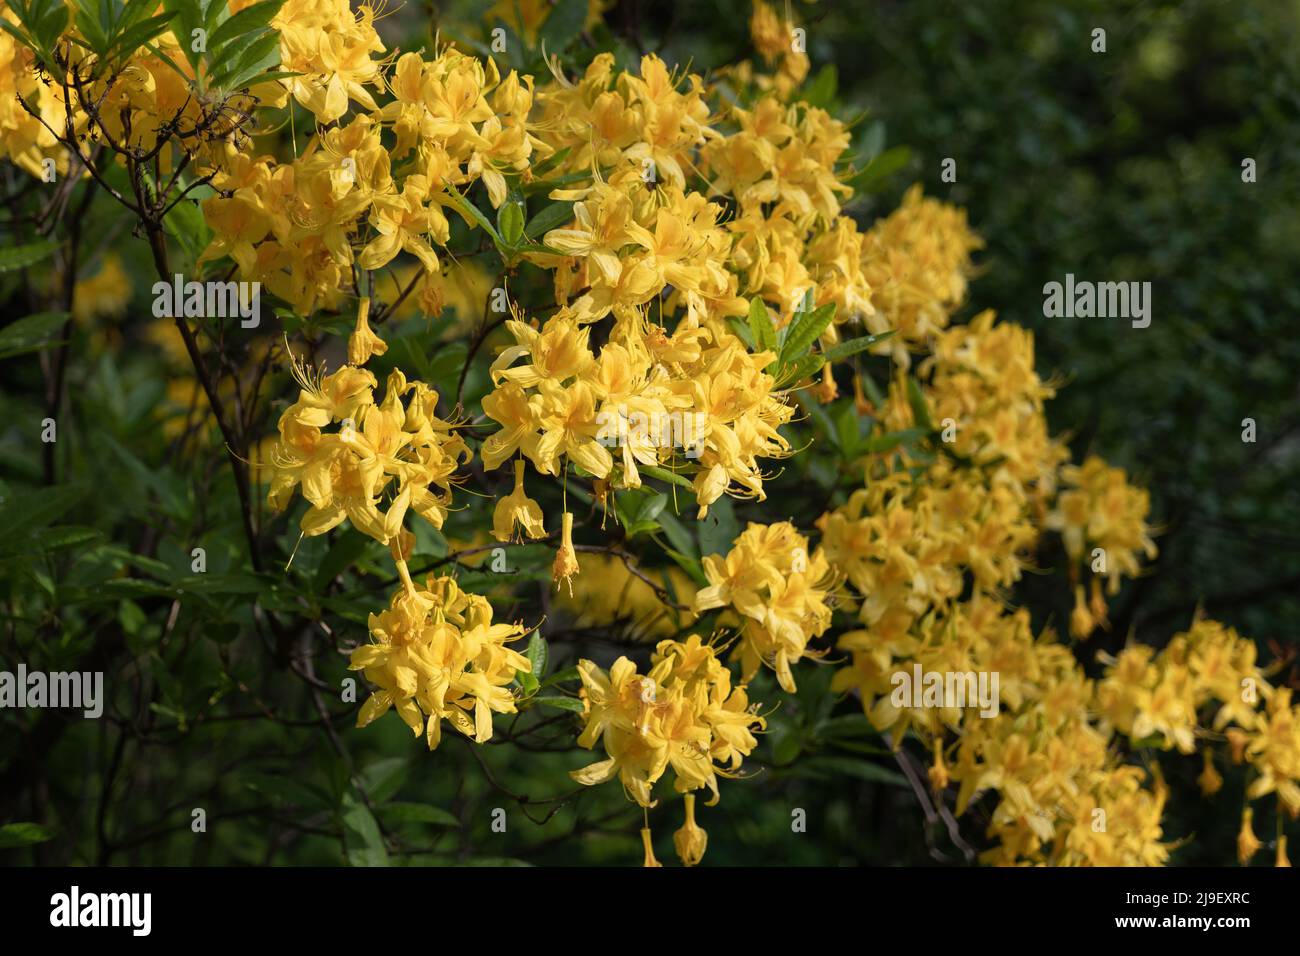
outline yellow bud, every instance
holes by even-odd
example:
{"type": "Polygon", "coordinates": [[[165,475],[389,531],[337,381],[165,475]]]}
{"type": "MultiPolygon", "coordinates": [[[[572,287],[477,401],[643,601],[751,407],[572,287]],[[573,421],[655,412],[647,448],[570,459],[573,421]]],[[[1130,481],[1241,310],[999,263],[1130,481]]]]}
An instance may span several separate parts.
{"type": "Polygon", "coordinates": [[[1223,783],[1223,779],[1215,768],[1211,749],[1207,747],[1203,752],[1204,766],[1202,773],[1198,778],[1198,783],[1203,794],[1208,797],[1218,792],[1223,783]]]}
{"type": "Polygon", "coordinates": [[[650,829],[648,827],[640,829],[645,855],[643,865],[645,867],[660,867],[663,865],[655,858],[653,849],[650,829]]]}
{"type": "Polygon", "coordinates": [[[571,578],[579,572],[579,568],[572,542],[572,536],[573,514],[565,511],[562,521],[562,540],[553,564],[553,579],[558,587],[561,582],[568,584],[572,594],[571,578]]]}
{"type": "Polygon", "coordinates": [[[707,832],[697,825],[694,817],[695,803],[695,794],[685,794],[686,819],[683,826],[674,833],[674,846],[679,857],[685,866],[696,866],[703,857],[707,847],[707,832]]]}
{"type": "Polygon", "coordinates": [[[361,298],[355,329],[348,340],[348,363],[355,366],[362,366],[374,355],[383,355],[387,350],[387,343],[371,330],[368,321],[370,302],[369,296],[361,298]]]}
{"type": "Polygon", "coordinates": [[[1253,809],[1247,806],[1243,813],[1241,825],[1237,841],[1238,861],[1245,866],[1262,845],[1255,835],[1252,828],[1253,809]]]}

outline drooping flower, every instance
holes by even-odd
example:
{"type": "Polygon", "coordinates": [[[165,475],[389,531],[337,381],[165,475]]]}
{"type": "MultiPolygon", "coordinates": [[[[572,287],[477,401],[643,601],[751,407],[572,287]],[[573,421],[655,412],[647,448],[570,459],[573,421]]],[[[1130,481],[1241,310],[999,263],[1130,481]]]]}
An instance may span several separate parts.
{"type": "Polygon", "coordinates": [[[500,541],[521,540],[520,532],[534,539],[545,537],[541,507],[534,500],[526,496],[524,489],[525,462],[521,459],[515,461],[515,486],[512,492],[498,502],[494,510],[493,535],[500,541]]]}

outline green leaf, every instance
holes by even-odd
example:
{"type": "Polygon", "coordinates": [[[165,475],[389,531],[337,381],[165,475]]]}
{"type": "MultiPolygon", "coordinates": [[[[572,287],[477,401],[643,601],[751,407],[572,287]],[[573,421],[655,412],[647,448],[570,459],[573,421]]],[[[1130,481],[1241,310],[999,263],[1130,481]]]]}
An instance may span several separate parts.
{"type": "Polygon", "coordinates": [[[852,713],[828,719],[817,725],[816,730],[817,735],[822,738],[851,737],[869,736],[878,737],[879,733],[863,713],[852,713]]]}
{"type": "Polygon", "coordinates": [[[252,773],[244,776],[243,784],[255,792],[284,804],[312,810],[328,809],[333,801],[326,792],[318,787],[304,782],[290,775],[263,773],[252,773]]]}
{"type": "Polygon", "coordinates": [[[497,215],[498,229],[504,242],[512,249],[518,247],[524,233],[524,208],[521,201],[509,199],[499,209],[497,215]]]}
{"type": "Polygon", "coordinates": [[[776,385],[781,388],[792,386],[804,381],[821,368],[825,360],[822,354],[808,354],[800,358],[792,364],[782,366],[776,380],[776,385]]]}
{"type": "MultiPolygon", "coordinates": [[[[212,236],[212,232],[205,220],[198,202],[188,197],[176,203],[164,218],[164,230],[178,242],[184,252],[187,264],[192,267],[207,246],[212,236]]],[[[194,196],[201,190],[195,189],[189,196],[194,196]]]]}
{"type": "Polygon", "coordinates": [[[125,59],[130,57],[168,29],[172,16],[165,13],[139,23],[124,31],[113,40],[108,55],[113,58],[120,57],[125,59]]]}
{"type": "Polygon", "coordinates": [[[499,251],[503,250],[505,244],[495,228],[479,208],[456,190],[454,186],[448,185],[445,189],[445,194],[453,208],[466,220],[467,224],[476,224],[483,228],[492,238],[499,251]]]}
{"type": "Polygon", "coordinates": [[[842,360],[865,351],[882,341],[889,339],[895,334],[895,330],[890,330],[883,333],[859,337],[839,343],[825,350],[822,354],[828,363],[842,360]]]}
{"type": "Polygon", "coordinates": [[[29,846],[49,841],[54,838],[54,834],[46,828],[34,823],[25,822],[7,824],[0,827],[0,850],[29,846]]]}
{"type": "Polygon", "coordinates": [[[341,818],[348,863],[353,866],[388,866],[388,855],[379,826],[370,810],[351,793],[346,793],[343,798],[341,818]]]}
{"type": "Polygon", "coordinates": [[[759,296],[751,299],[748,315],[748,326],[752,334],[755,346],[762,351],[777,352],[777,335],[766,306],[759,296]]]}
{"type": "Polygon", "coordinates": [[[427,804],[408,802],[391,802],[378,809],[379,815],[388,825],[393,826],[408,823],[425,823],[441,826],[460,827],[461,823],[456,817],[446,810],[427,804]]]}
{"type": "Polygon", "coordinates": [[[163,0],[163,9],[171,14],[175,22],[173,29],[183,53],[189,63],[197,70],[203,54],[192,49],[192,41],[193,31],[200,28],[207,29],[200,8],[193,0],[163,0]]]}
{"type": "Polygon", "coordinates": [[[538,239],[553,229],[560,228],[574,219],[573,210],[574,202],[565,200],[553,202],[542,209],[529,221],[524,231],[524,235],[530,239],[538,239]]]}
{"type": "Polygon", "coordinates": [[[547,658],[547,645],[538,630],[532,636],[524,654],[532,666],[530,671],[516,670],[516,677],[525,696],[530,696],[538,690],[545,669],[547,658]]]}
{"type": "Polygon", "coordinates": [[[0,359],[7,358],[63,344],[54,337],[60,334],[69,317],[67,312],[46,312],[32,315],[18,320],[0,329],[0,359]]]}
{"type": "Polygon", "coordinates": [[[78,484],[53,485],[37,491],[7,496],[0,510],[0,526],[8,538],[50,525],[78,504],[86,495],[88,487],[78,484]]]}
{"type": "Polygon", "coordinates": [[[572,666],[553,673],[542,682],[542,686],[548,686],[580,679],[580,674],[577,666],[572,666]]]}
{"type": "Polygon", "coordinates": [[[543,177],[565,160],[572,150],[572,146],[566,146],[540,162],[531,167],[531,171],[534,178],[539,178],[543,177]]]}
{"type": "Polygon", "coordinates": [[[697,558],[673,548],[666,548],[665,553],[677,563],[691,578],[698,587],[706,587],[710,584],[703,570],[701,563],[697,558]]]}
{"type": "Polygon", "coordinates": [[[0,273],[22,269],[41,261],[53,253],[59,244],[53,240],[42,240],[32,243],[0,249],[0,273]]]}
{"type": "Polygon", "coordinates": [[[853,402],[846,402],[836,418],[834,436],[836,444],[842,454],[847,457],[852,456],[858,444],[860,436],[859,421],[853,402]]]}
{"type": "Polygon", "coordinates": [[[829,110],[833,105],[838,86],[838,79],[836,67],[832,62],[822,68],[812,82],[805,85],[798,95],[803,101],[812,106],[829,110]]]}
{"type": "Polygon", "coordinates": [[[658,519],[662,529],[672,547],[684,554],[693,555],[696,550],[696,543],[693,536],[688,532],[683,524],[668,510],[660,514],[658,519]]]}
{"type": "Polygon", "coordinates": [[[92,0],[77,0],[78,8],[74,15],[74,21],[83,38],[92,51],[102,57],[106,52],[109,44],[108,31],[111,27],[111,13],[106,4],[101,5],[92,0]]]}
{"type": "Polygon", "coordinates": [[[744,343],[748,351],[753,352],[758,350],[753,332],[749,326],[747,319],[743,321],[734,316],[726,318],[728,325],[734,334],[736,334],[744,343]]]}
{"type": "MultiPolygon", "coordinates": [[[[212,86],[226,90],[237,90],[247,88],[255,78],[279,64],[279,34],[273,31],[269,31],[257,37],[237,57],[233,65],[221,69],[211,78],[212,86]]],[[[238,48],[245,42],[242,38],[229,44],[232,49],[238,48]]]]}
{"type": "Polygon", "coordinates": [[[529,703],[536,706],[543,706],[576,713],[582,713],[584,709],[582,701],[574,698],[559,696],[548,696],[544,697],[533,697],[529,703]]]}
{"type": "Polygon", "coordinates": [[[917,426],[927,432],[934,432],[934,427],[925,397],[919,382],[913,376],[908,376],[907,383],[908,400],[917,426]]]}
{"type": "Polygon", "coordinates": [[[668,502],[668,495],[659,493],[645,500],[637,513],[636,520],[643,522],[654,522],[664,510],[668,502]]]}
{"type": "Polygon", "coordinates": [[[342,572],[353,565],[366,549],[371,539],[350,527],[336,537],[317,569],[312,581],[312,590],[318,593],[325,591],[331,581],[342,572]]]}
{"type": "Polygon", "coordinates": [[[557,0],[539,32],[539,45],[544,45],[547,55],[561,53],[582,31],[586,22],[588,11],[588,0],[557,0]]]}
{"type": "Polygon", "coordinates": [[[723,497],[710,505],[708,515],[699,521],[697,533],[701,555],[727,554],[731,549],[734,541],[739,535],[741,530],[730,498],[723,497]]]}
{"type": "Polygon", "coordinates": [[[886,150],[873,158],[863,170],[849,180],[849,184],[855,192],[868,193],[878,192],[886,188],[888,178],[908,164],[911,158],[910,150],[903,145],[886,150]]]}
{"type": "Polygon", "coordinates": [[[880,453],[890,451],[903,444],[909,444],[923,438],[931,432],[924,429],[914,428],[895,432],[882,434],[873,436],[866,444],[864,450],[869,453],[880,453]]]}
{"type": "Polygon", "coordinates": [[[357,774],[357,786],[368,795],[372,804],[383,803],[396,794],[403,784],[410,769],[408,761],[403,757],[383,758],[370,764],[357,774]]]}
{"type": "Polygon", "coordinates": [[[799,775],[826,778],[837,776],[848,776],[869,782],[882,783],[905,788],[909,786],[903,774],[869,761],[846,756],[822,755],[801,762],[796,769],[800,771],[799,775]]]}
{"type": "Polygon", "coordinates": [[[226,19],[210,36],[207,45],[209,50],[215,50],[223,44],[240,36],[268,27],[285,0],[264,0],[243,9],[226,19]]]}
{"type": "Polygon", "coordinates": [[[548,646],[540,631],[534,632],[530,639],[525,652],[525,656],[532,666],[531,676],[540,682],[545,675],[548,661],[548,646]]]}
{"type": "Polygon", "coordinates": [[[835,312],[834,302],[808,312],[797,313],[798,317],[792,324],[781,350],[780,359],[783,364],[791,364],[808,353],[813,343],[818,339],[833,320],[835,312]]]}

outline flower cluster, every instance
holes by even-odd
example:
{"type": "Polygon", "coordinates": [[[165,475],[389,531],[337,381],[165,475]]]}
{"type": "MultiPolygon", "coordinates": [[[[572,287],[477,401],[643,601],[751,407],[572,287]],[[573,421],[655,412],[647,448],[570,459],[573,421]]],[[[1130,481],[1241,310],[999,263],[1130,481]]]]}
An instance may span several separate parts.
{"type": "MultiPolygon", "coordinates": [[[[707,789],[713,794],[710,806],[719,800],[717,777],[734,776],[757,743],[753,731],[765,728],[765,720],[751,708],[744,686],[733,686],[729,670],[718,660],[714,647],[693,634],[684,642],[667,640],[658,644],[648,674],[640,675],[633,661],[621,656],[607,672],[588,660],[579,661],[585,726],[578,743],[589,750],[600,740],[607,757],[571,774],[582,785],[596,785],[617,777],[630,799],[647,808],[656,806],[651,789],[670,767],[674,775],[674,790],[690,797],[696,790],[707,789]]],[[[684,862],[695,863],[703,853],[703,843],[693,818],[693,800],[688,800],[686,833],[677,840],[684,862]]]]}
{"type": "Polygon", "coordinates": [[[950,314],[965,298],[968,277],[972,271],[971,254],[983,246],[982,240],[969,228],[963,209],[923,196],[919,184],[909,188],[897,210],[877,221],[865,235],[861,256],[862,275],[870,288],[874,316],[867,324],[874,334],[892,330],[896,333],[890,345],[896,360],[906,368],[909,348],[924,347],[929,337],[947,327],[950,314]]]}
{"type": "Polygon", "coordinates": [[[697,613],[724,606],[736,610],[743,620],[734,654],[740,661],[743,681],[748,682],[763,664],[772,667],[782,688],[791,693],[797,689],[791,667],[804,657],[819,656],[808,648],[809,640],[824,633],[831,623],[836,578],[823,551],[809,555],[809,541],[788,521],[767,525],[752,523],[736,539],[727,555],[706,555],[702,561],[709,584],[697,592],[693,606],[697,613]]]}
{"type": "Polygon", "coordinates": [[[770,353],[750,353],[734,334],[715,335],[697,326],[680,326],[671,336],[656,326],[639,335],[630,325],[619,327],[597,356],[589,349],[589,331],[572,315],[556,314],[538,329],[515,319],[506,324],[518,343],[504,350],[490,369],[497,387],[482,400],[485,414],[503,427],[483,444],[484,468],[494,469],[518,451],[543,475],[560,475],[566,458],[597,479],[610,479],[615,489],[641,486],[640,466],[671,465],[674,459],[698,465],[693,486],[701,516],[730,488],[761,500],[764,496],[759,458],[786,455],[790,444],[776,430],[793,415],[793,409],[773,395],[773,378],[762,370],[773,357],[770,353]]]}
{"type": "Polygon", "coordinates": [[[1086,565],[1091,570],[1091,599],[1085,604],[1083,584],[1076,584],[1075,609],[1071,619],[1071,634],[1084,639],[1098,626],[1107,623],[1106,601],[1102,594],[1102,581],[1106,580],[1106,591],[1111,595],[1118,593],[1121,579],[1139,574],[1141,557],[1154,558],[1157,552],[1145,520],[1149,510],[1149,493],[1128,483],[1125,472],[1092,455],[1081,466],[1066,465],[1060,469],[1061,489],[1054,510],[1047,516],[1046,527],[1060,532],[1071,563],[1070,570],[1072,580],[1078,581],[1081,568],[1086,565]]]}
{"type": "Polygon", "coordinates": [[[493,736],[492,713],[515,713],[515,699],[509,687],[518,672],[531,672],[531,664],[525,656],[505,645],[525,635],[520,624],[493,624],[493,608],[485,598],[462,591],[452,577],[439,577],[419,587],[408,579],[393,595],[388,609],[368,619],[371,642],[353,650],[350,666],[378,688],[364,704],[358,716],[358,726],[365,726],[393,707],[416,736],[423,732],[430,750],[438,747],[444,718],[454,729],[482,744],[493,736]]]}
{"type": "Polygon", "coordinates": [[[783,19],[764,0],[755,0],[750,22],[750,32],[755,48],[767,66],[779,63],[779,68],[772,80],[773,87],[783,96],[789,96],[807,76],[810,68],[809,58],[796,41],[796,27],[792,21],[783,19]]]}
{"type": "Polygon", "coordinates": [[[992,594],[1018,580],[1027,561],[1026,552],[1039,534],[1014,490],[1005,483],[987,487],[972,473],[941,458],[923,472],[896,471],[876,477],[864,488],[854,491],[845,505],[820,517],[817,527],[822,532],[821,551],[831,566],[840,569],[861,597],[859,619],[888,644],[904,634],[927,613],[946,610],[963,592],[968,571],[981,591],[992,594]]]}
{"type": "Polygon", "coordinates": [[[329,375],[315,377],[302,365],[294,367],[301,387],[298,400],[284,411],[279,422],[279,441],[272,451],[269,502],[278,509],[284,509],[297,488],[311,506],[301,520],[304,535],[321,535],[347,519],[361,532],[381,542],[394,545],[400,558],[410,550],[400,537],[408,509],[440,529],[447,514],[455,471],[473,455],[452,425],[436,416],[437,393],[421,382],[408,382],[399,369],[390,373],[382,402],[374,402],[375,377],[368,371],[350,364],[329,375]],[[390,491],[393,498],[386,511],[380,511],[381,496],[390,491]]]}

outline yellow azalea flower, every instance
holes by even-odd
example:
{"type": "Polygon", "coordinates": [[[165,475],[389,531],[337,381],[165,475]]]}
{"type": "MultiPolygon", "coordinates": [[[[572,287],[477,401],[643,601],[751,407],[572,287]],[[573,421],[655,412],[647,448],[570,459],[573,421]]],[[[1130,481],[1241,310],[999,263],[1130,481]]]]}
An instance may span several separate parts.
{"type": "Polygon", "coordinates": [[[1084,587],[1078,584],[1075,588],[1075,603],[1070,619],[1070,634],[1078,639],[1084,639],[1091,635],[1096,626],[1095,620],[1084,597],[1084,587]]]}
{"type": "Polygon", "coordinates": [[[573,514],[567,511],[563,514],[562,523],[562,538],[560,546],[556,553],[553,565],[553,579],[558,590],[561,583],[567,584],[571,595],[572,591],[571,580],[580,570],[573,545],[572,536],[573,514]]]}
{"type": "Polygon", "coordinates": [[[401,251],[406,251],[416,256],[429,274],[435,274],[439,268],[438,258],[425,235],[431,236],[438,244],[446,244],[449,234],[449,224],[437,205],[426,205],[427,183],[423,176],[412,175],[407,177],[401,196],[377,195],[374,199],[374,210],[370,222],[378,234],[363,250],[357,261],[360,268],[374,270],[382,268],[401,251]]]}
{"type": "Polygon", "coordinates": [[[698,612],[729,605],[746,619],[739,632],[740,640],[734,653],[742,663],[742,681],[750,680],[762,663],[774,668],[782,688],[792,693],[796,689],[791,666],[805,656],[819,656],[806,648],[809,641],[829,628],[832,612],[832,592],[837,582],[822,551],[810,555],[810,544],[788,521],[771,525],[751,524],[735,541],[727,556],[704,556],[703,566],[709,585],[697,593],[694,608],[698,612]]]}
{"type": "MultiPolygon", "coordinates": [[[[1271,793],[1277,794],[1281,806],[1293,819],[1300,815],[1300,706],[1291,706],[1291,688],[1279,688],[1271,690],[1257,731],[1251,735],[1245,749],[1246,758],[1260,773],[1247,789],[1247,798],[1253,800],[1271,793]]],[[[1256,682],[1257,686],[1264,684],[1261,680],[1256,682]]]]}
{"type": "Polygon", "coordinates": [[[655,857],[653,849],[652,837],[650,829],[648,828],[642,828],[640,832],[644,850],[644,859],[643,866],[649,868],[658,868],[663,866],[655,857]]]}
{"type": "Polygon", "coordinates": [[[1253,815],[1253,809],[1248,806],[1243,810],[1240,830],[1237,839],[1237,854],[1240,865],[1245,866],[1262,847],[1262,843],[1255,836],[1252,825],[1253,815]]]}
{"type": "Polygon", "coordinates": [[[119,256],[112,253],[106,253],[97,273],[91,277],[79,280],[75,283],[73,298],[73,315],[80,322],[88,322],[93,318],[107,316],[119,316],[125,311],[132,297],[132,285],[119,256]]]}
{"type": "Polygon", "coordinates": [[[1198,784],[1204,796],[1212,796],[1220,790],[1224,780],[1215,767],[1212,752],[1208,747],[1203,752],[1203,771],[1198,778],[1198,784]]]}
{"type": "Polygon", "coordinates": [[[484,469],[493,470],[519,450],[535,462],[540,435],[542,400],[540,396],[530,396],[519,385],[505,384],[483,398],[482,407],[485,415],[503,426],[502,430],[491,435],[484,441],[481,451],[484,469]]]}
{"type": "Polygon", "coordinates": [[[377,81],[379,64],[370,54],[384,51],[384,47],[373,25],[376,10],[365,5],[354,14],[346,0],[287,0],[271,23],[279,31],[281,68],[299,74],[289,80],[292,95],[322,123],[332,122],[344,114],[351,98],[372,111],[377,108],[365,86],[377,81]]]}
{"type": "Polygon", "coordinates": [[[493,534],[499,541],[521,540],[522,536],[517,534],[517,528],[529,537],[535,539],[544,537],[543,516],[539,505],[532,499],[526,496],[524,489],[524,473],[525,465],[522,460],[515,460],[515,486],[513,492],[499,501],[494,509],[493,534]]]}
{"type": "Polygon", "coordinates": [[[531,671],[529,659],[505,645],[525,635],[522,625],[492,624],[492,608],[484,598],[461,591],[452,577],[431,578],[423,588],[409,581],[394,593],[388,610],[370,617],[371,643],[354,649],[349,668],[363,671],[366,679],[378,688],[360,709],[357,726],[364,726],[394,707],[415,735],[424,732],[429,749],[435,749],[440,742],[442,720],[480,744],[492,738],[492,713],[514,713],[517,707],[508,686],[519,671],[531,671]]]}
{"type": "Polygon", "coordinates": [[[695,823],[695,794],[688,793],[684,796],[685,806],[685,821],[682,827],[674,832],[674,845],[679,858],[685,866],[695,866],[701,861],[707,848],[707,833],[695,823]]]}
{"type": "Polygon", "coordinates": [[[348,360],[350,365],[359,366],[366,364],[372,356],[384,354],[387,350],[387,343],[372,331],[368,321],[370,302],[369,297],[361,297],[355,329],[348,341],[348,360]]]}
{"type": "Polygon", "coordinates": [[[308,536],[321,535],[347,519],[364,534],[387,544],[398,534],[408,509],[440,528],[447,513],[455,472],[472,454],[450,425],[430,414],[438,396],[421,383],[409,384],[399,369],[390,374],[383,403],[373,403],[374,376],[350,364],[329,376],[314,378],[306,369],[294,366],[302,388],[299,400],[281,415],[279,439],[271,453],[271,485],[267,501],[278,510],[285,508],[296,488],[313,506],[302,518],[302,531],[308,536]],[[387,513],[379,511],[380,497],[387,490],[394,496],[387,513]],[[402,398],[409,393],[411,397],[403,407],[402,398]]]}
{"type": "Polygon", "coordinates": [[[714,648],[693,635],[686,642],[664,641],[657,646],[649,674],[640,675],[631,660],[621,656],[607,673],[589,661],[580,661],[578,667],[583,686],[585,728],[578,743],[588,749],[602,742],[607,758],[570,774],[581,784],[591,786],[618,777],[628,797],[644,807],[654,806],[652,787],[670,768],[674,774],[674,788],[681,794],[708,788],[717,802],[717,776],[735,773],[756,745],[752,730],[764,728],[765,720],[752,712],[743,688],[732,686],[729,672],[717,658],[714,648]]]}

